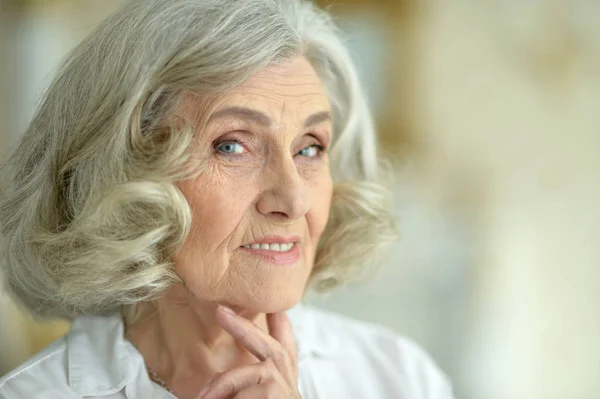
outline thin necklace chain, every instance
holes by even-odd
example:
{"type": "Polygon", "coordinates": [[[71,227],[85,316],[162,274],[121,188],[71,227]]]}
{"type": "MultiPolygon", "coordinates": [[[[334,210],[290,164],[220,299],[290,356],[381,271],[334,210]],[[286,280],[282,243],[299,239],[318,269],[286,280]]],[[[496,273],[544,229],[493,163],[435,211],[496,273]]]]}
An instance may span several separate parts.
{"type": "MultiPolygon", "coordinates": [[[[175,396],[176,396],[175,392],[169,387],[163,379],[159,377],[157,373],[147,364],[145,360],[144,359],[145,366],[147,370],[148,374],[151,379],[152,380],[157,383],[166,390],[175,396]]],[[[135,344],[132,339],[131,333],[127,332],[126,331],[125,336],[125,337],[137,350],[141,353],[139,349],[135,344]]]]}

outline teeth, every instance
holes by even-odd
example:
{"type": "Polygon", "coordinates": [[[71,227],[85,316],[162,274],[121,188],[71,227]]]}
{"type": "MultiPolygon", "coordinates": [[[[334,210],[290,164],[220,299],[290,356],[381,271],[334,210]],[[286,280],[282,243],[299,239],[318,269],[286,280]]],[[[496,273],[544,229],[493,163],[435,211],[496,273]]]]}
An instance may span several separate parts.
{"type": "Polygon", "coordinates": [[[263,243],[265,244],[247,244],[243,246],[245,248],[250,249],[255,249],[268,250],[278,252],[286,252],[288,251],[293,247],[294,243],[273,243],[269,244],[263,243]]]}

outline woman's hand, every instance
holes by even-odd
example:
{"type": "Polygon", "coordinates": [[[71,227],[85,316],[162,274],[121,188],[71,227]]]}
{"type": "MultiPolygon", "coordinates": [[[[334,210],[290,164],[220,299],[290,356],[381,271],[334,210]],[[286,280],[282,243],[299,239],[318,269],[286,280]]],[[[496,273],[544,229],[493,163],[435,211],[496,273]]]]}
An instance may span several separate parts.
{"type": "Polygon", "coordinates": [[[231,309],[219,306],[217,310],[217,319],[223,328],[227,331],[240,343],[259,359],[259,363],[232,369],[218,375],[200,395],[198,399],[266,399],[270,398],[287,399],[302,399],[298,390],[298,375],[296,347],[291,325],[284,312],[267,314],[269,335],[248,320],[235,314],[231,309]]]}

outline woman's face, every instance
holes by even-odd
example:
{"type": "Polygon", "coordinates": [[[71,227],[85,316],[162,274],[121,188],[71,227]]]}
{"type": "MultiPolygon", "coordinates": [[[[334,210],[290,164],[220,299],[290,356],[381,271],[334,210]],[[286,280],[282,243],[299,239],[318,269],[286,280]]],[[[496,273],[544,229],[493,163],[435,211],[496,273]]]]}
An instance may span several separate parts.
{"type": "MultiPolygon", "coordinates": [[[[326,152],[331,143],[332,127],[329,104],[323,86],[309,62],[304,57],[297,57],[278,65],[266,68],[220,99],[199,132],[193,155],[201,160],[202,172],[199,177],[178,183],[192,210],[192,226],[187,240],[175,259],[175,268],[187,286],[188,294],[202,301],[213,301],[257,312],[273,312],[291,307],[299,300],[312,269],[317,245],[328,219],[332,193],[332,181],[326,152]]],[[[182,107],[183,114],[193,118],[195,104],[189,102],[182,107]]]]}

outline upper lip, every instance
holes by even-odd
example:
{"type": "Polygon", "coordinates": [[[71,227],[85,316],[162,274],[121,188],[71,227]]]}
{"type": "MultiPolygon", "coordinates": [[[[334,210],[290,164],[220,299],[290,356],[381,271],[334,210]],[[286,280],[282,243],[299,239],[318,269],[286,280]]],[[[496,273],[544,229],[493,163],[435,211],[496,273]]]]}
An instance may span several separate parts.
{"type": "Polygon", "coordinates": [[[268,236],[254,242],[244,244],[242,245],[264,244],[279,243],[277,244],[294,243],[301,241],[299,236],[291,236],[287,237],[281,236],[277,236],[273,235],[275,236],[268,236]]]}

